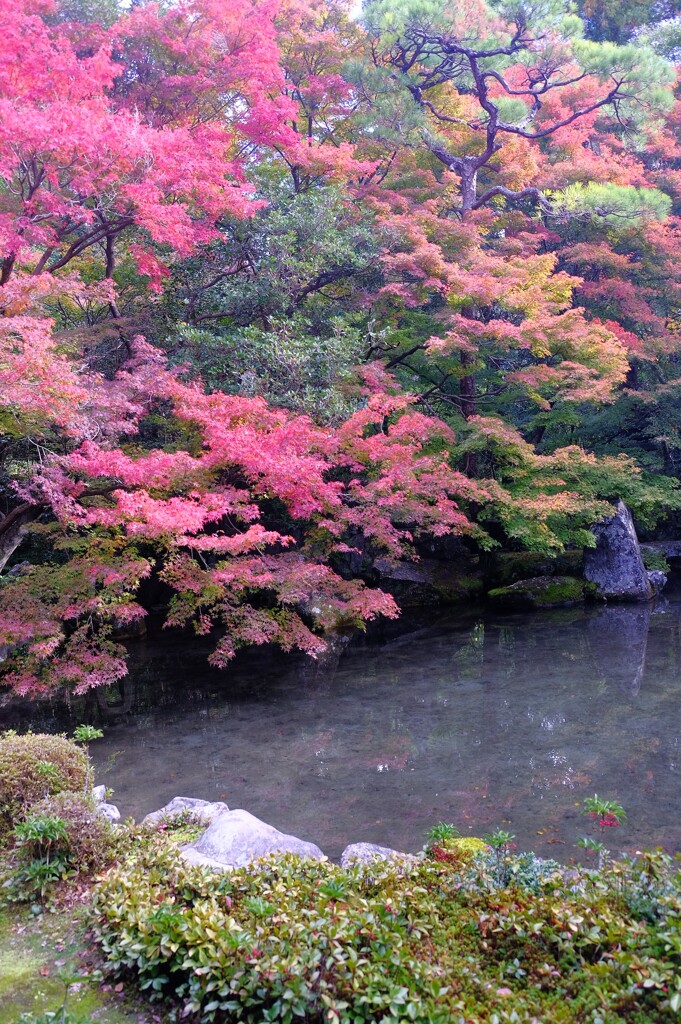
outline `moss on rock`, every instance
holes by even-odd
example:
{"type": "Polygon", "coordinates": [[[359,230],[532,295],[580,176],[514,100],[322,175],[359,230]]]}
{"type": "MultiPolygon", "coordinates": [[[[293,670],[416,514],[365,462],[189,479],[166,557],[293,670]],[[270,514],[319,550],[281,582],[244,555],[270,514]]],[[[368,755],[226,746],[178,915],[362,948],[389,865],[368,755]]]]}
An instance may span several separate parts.
{"type": "Polygon", "coordinates": [[[573,605],[585,601],[585,581],[569,576],[540,576],[515,582],[509,586],[489,590],[488,597],[495,606],[515,610],[539,609],[573,605]]]}
{"type": "Polygon", "coordinates": [[[582,571],[582,549],[566,551],[555,555],[527,551],[494,553],[486,558],[486,575],[489,582],[493,582],[503,587],[508,586],[513,583],[544,576],[580,576],[582,571]]]}

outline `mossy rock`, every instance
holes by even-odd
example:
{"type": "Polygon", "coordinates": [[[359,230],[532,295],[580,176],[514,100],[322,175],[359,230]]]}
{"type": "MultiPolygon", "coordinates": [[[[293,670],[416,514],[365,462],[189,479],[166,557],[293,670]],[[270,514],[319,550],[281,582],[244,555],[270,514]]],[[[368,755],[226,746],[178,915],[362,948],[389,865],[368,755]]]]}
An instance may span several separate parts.
{"type": "Polygon", "coordinates": [[[585,601],[586,587],[584,581],[570,576],[541,576],[522,580],[505,587],[492,589],[488,594],[488,598],[495,606],[512,610],[532,610],[573,605],[585,601]]]}
{"type": "Polygon", "coordinates": [[[484,585],[481,573],[476,573],[477,561],[469,559],[467,572],[461,572],[460,568],[434,560],[424,559],[416,563],[402,562],[394,564],[385,559],[377,559],[376,566],[378,573],[376,581],[382,590],[391,594],[402,608],[436,605],[453,605],[473,602],[484,597],[484,585]]]}
{"type": "Polygon", "coordinates": [[[493,581],[504,587],[516,582],[547,576],[580,576],[582,571],[582,561],[583,555],[581,549],[567,551],[554,555],[529,551],[496,553],[488,558],[486,566],[487,581],[493,581]]]}
{"type": "Polygon", "coordinates": [[[453,576],[446,579],[434,580],[434,588],[442,604],[455,604],[482,599],[484,595],[484,586],[482,578],[478,576],[453,576]]]}

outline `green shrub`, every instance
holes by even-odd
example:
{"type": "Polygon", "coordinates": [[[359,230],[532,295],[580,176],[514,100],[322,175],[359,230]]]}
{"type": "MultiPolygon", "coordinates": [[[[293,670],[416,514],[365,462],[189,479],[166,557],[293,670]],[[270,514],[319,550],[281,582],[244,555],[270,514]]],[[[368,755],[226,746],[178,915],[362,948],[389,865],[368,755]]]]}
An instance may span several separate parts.
{"type": "Polygon", "coordinates": [[[15,847],[8,861],[8,869],[2,887],[2,897],[7,903],[26,902],[39,899],[42,904],[55,882],[85,871],[91,871],[111,860],[116,846],[116,833],[110,822],[98,812],[93,797],[82,793],[62,792],[33,805],[24,821],[18,823],[14,831],[15,847]]]}
{"type": "Polygon", "coordinates": [[[75,870],[92,870],[101,866],[111,859],[116,846],[116,831],[109,820],[98,811],[96,803],[91,795],[83,793],[61,792],[36,803],[32,807],[27,821],[31,821],[35,816],[52,816],[61,820],[65,827],[65,834],[61,846],[75,870]]]}
{"type": "Polygon", "coordinates": [[[668,575],[670,571],[670,566],[664,552],[653,549],[641,548],[642,560],[647,571],[661,571],[668,575]]]}
{"type": "Polygon", "coordinates": [[[83,789],[87,780],[88,763],[86,753],[73,742],[60,735],[34,734],[19,735],[9,732],[0,735],[0,844],[6,841],[10,833],[17,823],[25,818],[28,808],[34,803],[48,796],[67,790],[74,791],[83,789]]]}
{"type": "Polygon", "coordinates": [[[70,865],[65,849],[67,837],[66,823],[59,818],[44,814],[36,814],[19,823],[14,832],[16,844],[16,864],[11,863],[10,871],[2,886],[2,894],[5,902],[26,902],[39,898],[42,904],[48,891],[53,884],[68,873],[70,865]]]}
{"type": "Polygon", "coordinates": [[[392,1024],[528,1023],[557,1024],[672,1024],[681,1005],[681,901],[678,868],[659,854],[613,866],[605,872],[562,871],[527,854],[507,858],[509,885],[499,886],[494,858],[479,857],[457,867],[426,860],[408,868],[372,863],[370,871],[287,857],[268,859],[227,874],[212,874],[183,864],[173,850],[144,849],[107,873],[95,894],[95,934],[112,976],[130,979],[154,998],[166,998],[169,1014],[194,1015],[201,1021],[300,1024],[392,1024]]]}

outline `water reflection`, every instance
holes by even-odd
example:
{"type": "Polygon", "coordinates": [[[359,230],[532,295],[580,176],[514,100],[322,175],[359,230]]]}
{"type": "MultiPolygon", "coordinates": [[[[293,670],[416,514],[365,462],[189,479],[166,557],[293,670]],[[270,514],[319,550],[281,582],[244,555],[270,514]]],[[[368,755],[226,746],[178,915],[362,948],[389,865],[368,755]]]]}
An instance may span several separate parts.
{"type": "MultiPolygon", "coordinates": [[[[481,833],[500,825],[517,833],[520,845],[568,860],[584,827],[578,804],[594,792],[619,800],[628,810],[630,823],[608,842],[626,848],[655,844],[681,848],[681,795],[678,787],[681,602],[652,607],[599,607],[520,615],[450,615],[395,636],[353,645],[332,662],[318,666],[264,652],[247,655],[230,672],[211,671],[198,644],[165,634],[134,646],[130,678],[109,691],[90,694],[67,709],[52,702],[30,709],[35,728],[59,728],[82,720],[104,725],[106,736],[91,748],[103,780],[113,787],[122,812],[140,816],[179,793],[226,801],[233,807],[243,806],[281,828],[314,840],[335,857],[347,841],[367,840],[418,850],[425,830],[438,819],[455,821],[463,832],[481,833]]],[[[0,725],[26,724],[27,706],[16,704],[0,710],[0,725]]]]}

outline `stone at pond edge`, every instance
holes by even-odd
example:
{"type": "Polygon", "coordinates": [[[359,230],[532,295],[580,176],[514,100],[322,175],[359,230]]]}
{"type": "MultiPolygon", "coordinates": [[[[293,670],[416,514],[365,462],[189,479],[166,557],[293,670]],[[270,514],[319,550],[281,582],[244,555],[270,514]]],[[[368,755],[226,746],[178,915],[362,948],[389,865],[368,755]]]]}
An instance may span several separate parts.
{"type": "Polygon", "coordinates": [[[243,866],[260,857],[275,853],[290,853],[317,860],[325,858],[323,852],[314,844],[283,833],[242,809],[236,809],[222,814],[214,820],[198,841],[181,849],[182,856],[190,863],[220,870],[243,866]]]}
{"type": "Polygon", "coordinates": [[[473,600],[482,597],[484,589],[477,562],[469,558],[466,571],[461,569],[461,560],[455,567],[450,564],[424,558],[417,563],[399,562],[395,563],[388,559],[378,557],[373,564],[377,574],[377,583],[383,591],[391,594],[402,608],[436,604],[449,605],[473,600]]]}
{"type": "Polygon", "coordinates": [[[644,565],[638,540],[630,511],[623,502],[619,501],[613,516],[596,524],[591,528],[596,538],[596,547],[584,551],[584,577],[594,584],[600,597],[626,601],[647,601],[653,597],[653,589],[644,565]]]}
{"type": "Polygon", "coordinates": [[[153,824],[162,819],[184,811],[188,811],[204,819],[207,823],[211,823],[216,817],[229,811],[228,804],[221,802],[211,802],[201,799],[189,797],[177,796],[161,808],[146,815],[142,821],[143,825],[153,824]]]}
{"type": "Polygon", "coordinates": [[[531,610],[572,605],[585,600],[585,585],[583,581],[570,576],[542,576],[519,581],[509,586],[490,590],[487,597],[495,606],[516,610],[531,610]]]}
{"type": "Polygon", "coordinates": [[[92,796],[95,802],[97,811],[111,822],[117,822],[121,820],[121,815],[117,806],[106,802],[106,785],[100,785],[92,788],[92,796]]]}
{"type": "Polygon", "coordinates": [[[369,864],[375,861],[392,861],[402,864],[412,864],[418,861],[417,856],[366,842],[361,842],[348,845],[343,851],[340,861],[341,867],[348,868],[357,865],[369,864]]]}
{"type": "Polygon", "coordinates": [[[120,811],[116,805],[111,804],[104,802],[100,802],[97,806],[98,812],[110,821],[115,822],[119,821],[121,817],[120,811]]]}
{"type": "Polygon", "coordinates": [[[668,580],[667,574],[661,570],[648,570],[646,574],[653,591],[653,596],[658,596],[662,591],[666,585],[668,580]]]}

